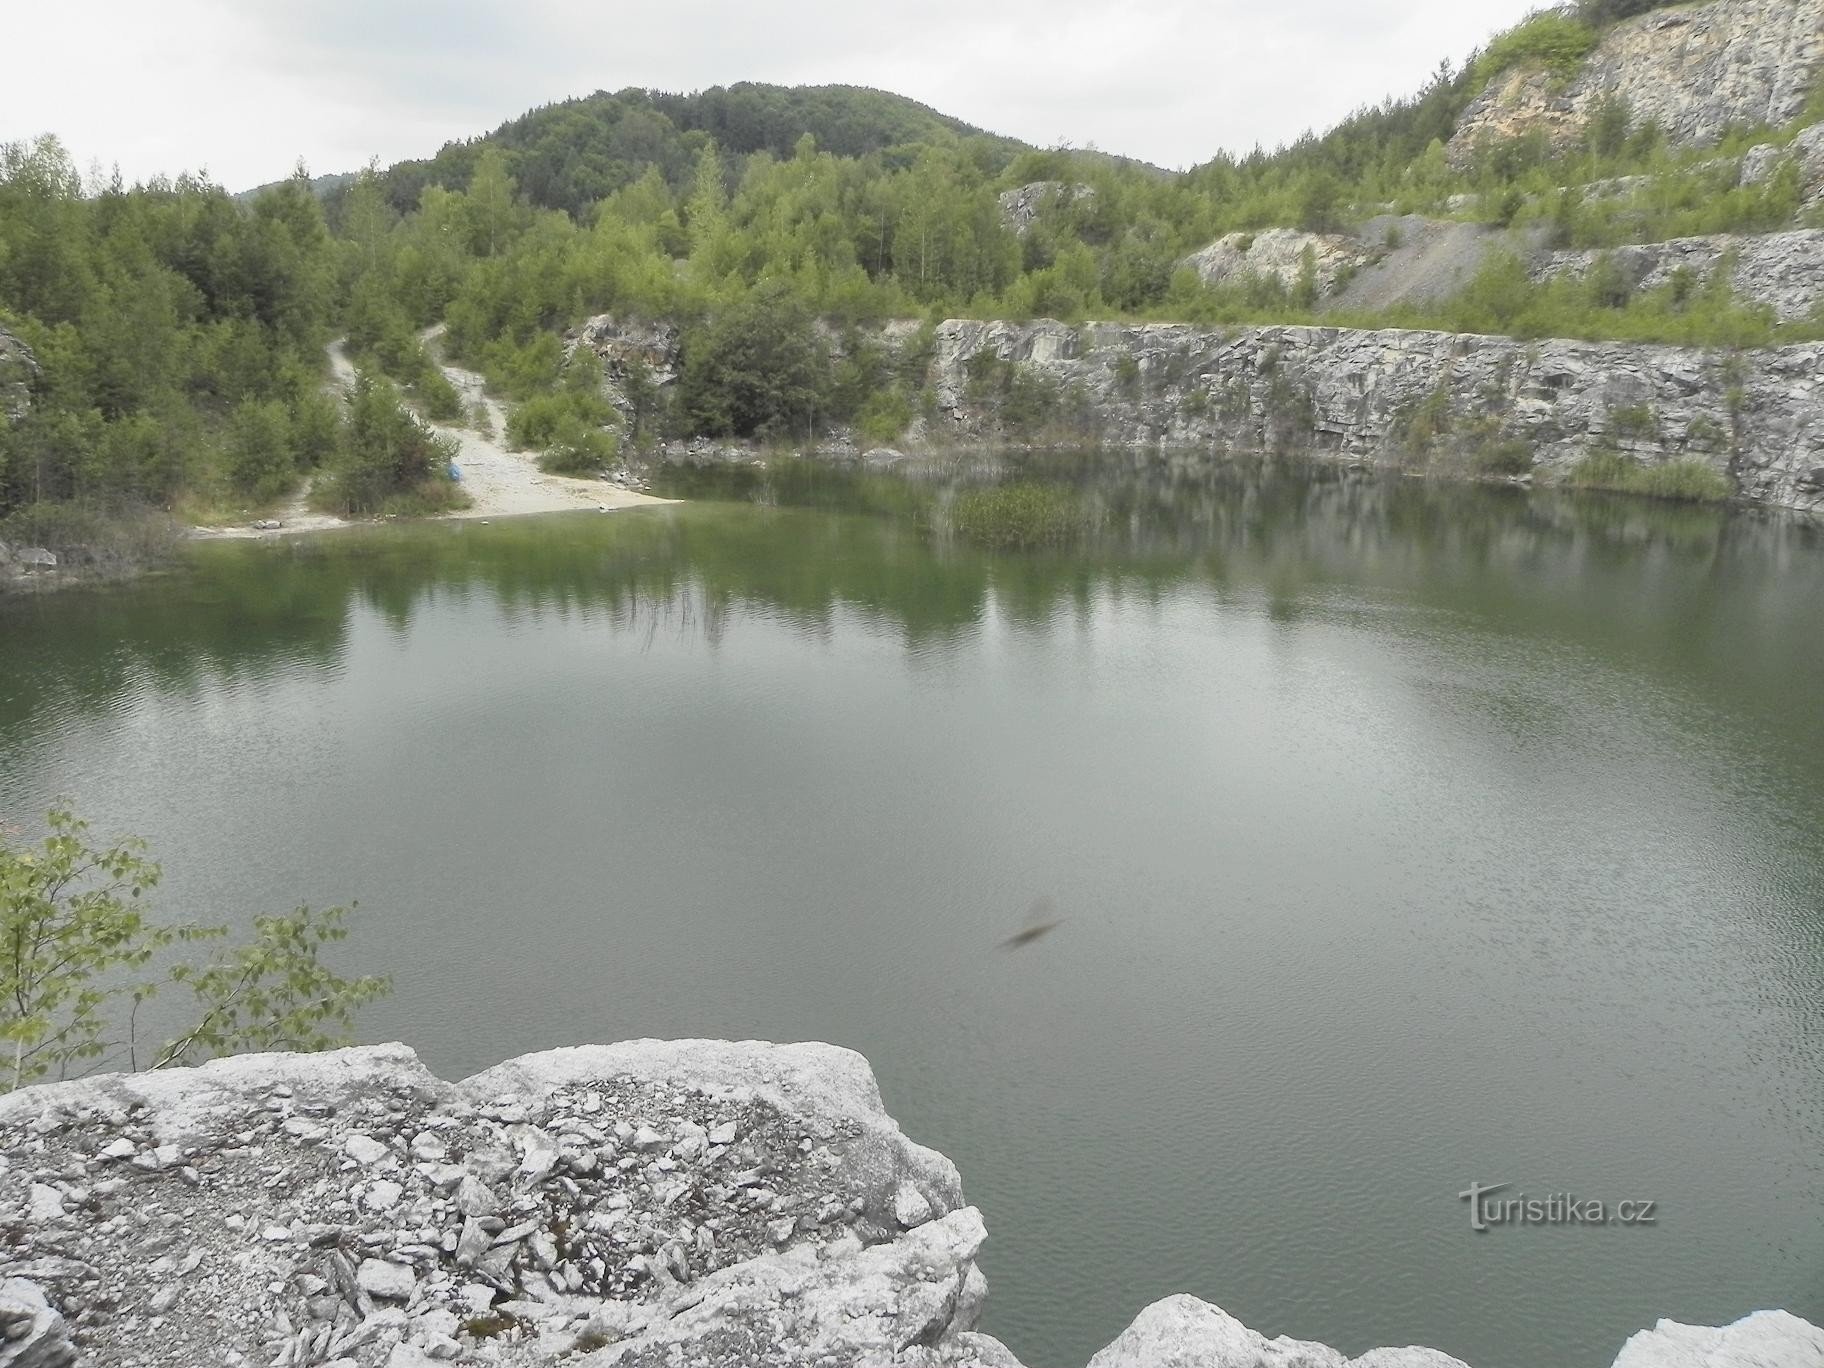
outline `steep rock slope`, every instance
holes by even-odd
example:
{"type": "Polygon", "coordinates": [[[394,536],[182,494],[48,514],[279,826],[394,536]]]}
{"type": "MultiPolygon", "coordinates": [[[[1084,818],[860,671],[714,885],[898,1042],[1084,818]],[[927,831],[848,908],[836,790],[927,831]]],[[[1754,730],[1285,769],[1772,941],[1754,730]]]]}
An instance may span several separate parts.
{"type": "Polygon", "coordinates": [[[1708,4],[1654,11],[1625,22],[1610,31],[1567,86],[1539,69],[1515,69],[1498,78],[1467,108],[1449,148],[1454,161],[1463,165],[1485,139],[1504,139],[1542,129],[1560,147],[1578,139],[1604,100],[1625,101],[1634,127],[1655,122],[1676,146],[1703,146],[1715,143],[1730,124],[1780,126],[1799,116],[1824,63],[1824,0],[1714,0],[1708,4]]]}
{"type": "Polygon", "coordinates": [[[31,350],[20,338],[0,328],[0,420],[8,423],[20,421],[30,409],[32,397],[31,389],[39,374],[38,362],[31,350]]]}

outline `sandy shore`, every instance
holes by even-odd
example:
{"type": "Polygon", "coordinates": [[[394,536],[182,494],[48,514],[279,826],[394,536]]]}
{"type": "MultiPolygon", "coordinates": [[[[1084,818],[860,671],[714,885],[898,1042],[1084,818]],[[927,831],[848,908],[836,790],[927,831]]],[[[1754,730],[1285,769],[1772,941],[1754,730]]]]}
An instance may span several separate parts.
{"type": "MultiPolygon", "coordinates": [[[[610,511],[673,502],[597,480],[577,479],[543,473],[529,454],[509,451],[502,442],[507,417],[501,405],[486,394],[483,378],[474,372],[445,364],[442,371],[461,394],[466,412],[482,405],[488,415],[491,436],[469,428],[430,423],[434,431],[454,439],[459,449],[457,460],[462,486],[472,501],[469,508],[437,517],[459,521],[571,511],[610,511]]],[[[249,525],[190,528],[191,539],[250,539],[318,532],[359,525],[371,525],[371,520],[348,520],[310,510],[304,490],[274,516],[277,529],[259,529],[249,525]]],[[[355,369],[338,341],[329,347],[333,386],[344,394],[354,385],[355,369]]],[[[434,347],[442,331],[441,326],[424,334],[426,345],[434,347]]]]}

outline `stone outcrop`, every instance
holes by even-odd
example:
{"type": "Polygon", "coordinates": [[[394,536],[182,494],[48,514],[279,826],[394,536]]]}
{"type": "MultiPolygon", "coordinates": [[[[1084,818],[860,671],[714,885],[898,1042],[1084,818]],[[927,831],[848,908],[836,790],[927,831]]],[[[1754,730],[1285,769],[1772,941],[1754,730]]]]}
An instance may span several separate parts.
{"type": "Polygon", "coordinates": [[[39,368],[35,355],[23,341],[8,331],[0,328],[0,424],[20,421],[30,409],[32,401],[32,389],[39,376],[39,368]]]}
{"type": "Polygon", "coordinates": [[[1025,237],[1048,208],[1066,205],[1078,200],[1093,200],[1096,196],[1095,188],[1084,184],[1069,184],[1058,181],[1039,181],[1002,192],[998,197],[1003,223],[1018,236],[1025,237]]]}
{"type": "Polygon", "coordinates": [[[1770,308],[1781,323],[1809,319],[1824,301],[1824,230],[1802,230],[1793,232],[1744,236],[1722,235],[1681,239],[1609,249],[1553,252],[1536,259],[1531,272],[1536,280],[1564,276],[1583,278],[1596,264],[1605,260],[1620,272],[1634,290],[1651,290],[1669,283],[1683,270],[1699,288],[1728,263],[1730,284],[1740,302],[1770,308]]]}
{"type": "Polygon", "coordinates": [[[1815,124],[1800,131],[1789,145],[1767,143],[1758,145],[1744,154],[1739,167],[1739,178],[1742,185],[1759,185],[1770,179],[1790,160],[1796,167],[1806,209],[1812,209],[1824,203],[1824,124],[1815,124]]]}
{"type": "Polygon", "coordinates": [[[1784,125],[1799,116],[1824,63],[1824,0],[1713,0],[1709,4],[1661,9],[1627,20],[1610,31],[1568,84],[1536,68],[1504,72],[1467,108],[1449,148],[1453,162],[1461,166],[1473,158],[1477,144],[1543,131],[1560,149],[1579,140],[1603,102],[1617,99],[1626,105],[1633,127],[1656,123],[1676,146],[1714,145],[1729,126],[1784,125]]]}
{"type": "Polygon", "coordinates": [[[68,1328],[63,1318],[48,1302],[42,1290],[35,1284],[22,1279],[11,1279],[0,1283],[0,1368],[66,1368],[76,1362],[77,1352],[69,1337],[68,1328]]]}
{"type": "Polygon", "coordinates": [[[1614,449],[1646,465],[1693,458],[1726,473],[1746,499],[1797,508],[1824,509],[1824,343],[1734,354],[1676,347],[1558,340],[1535,341],[1418,331],[1293,327],[1208,328],[1194,326],[983,322],[952,319],[937,328],[932,376],[938,404],[955,439],[979,440],[997,437],[995,399],[972,378],[970,360],[985,352],[1056,387],[1060,411],[1078,425],[1058,439],[1208,451],[1308,451],[1354,461],[1409,465],[1437,457],[1494,458],[1505,473],[1565,468],[1596,449],[1614,449]]]}
{"type": "Polygon", "coordinates": [[[566,361],[582,350],[593,354],[600,363],[602,374],[601,393],[623,418],[631,422],[636,408],[628,389],[636,371],[643,371],[646,384],[655,392],[675,384],[681,365],[681,330],[674,324],[663,322],[621,321],[606,313],[589,318],[565,337],[566,361]]]}
{"type": "MultiPolygon", "coordinates": [[[[437,1080],[403,1045],[234,1059],[185,1070],[30,1087],[0,1101],[0,1368],[229,1363],[275,1368],[557,1368],[889,1368],[1022,1368],[1008,1348],[973,1329],[987,1292],[975,1261],[986,1233],[948,1160],[907,1140],[884,1111],[867,1062],[830,1045],[644,1041],[526,1055],[454,1085],[437,1080]]],[[[1149,1306],[1090,1368],[1465,1368],[1432,1348],[1379,1349],[1353,1359],[1320,1343],[1264,1338],[1210,1304],[1179,1295],[1149,1306]]],[[[1630,1341],[1614,1368],[1796,1368],[1824,1363],[1824,1333],[1787,1313],[1763,1312],[1719,1331],[1664,1323],[1630,1341]]]]}
{"type": "Polygon", "coordinates": [[[1114,1342],[1091,1359],[1088,1368],[1161,1368],[1165,1365],[1209,1365],[1213,1368],[1338,1368],[1467,1368],[1460,1360],[1430,1348],[1377,1349],[1355,1360],[1324,1344],[1281,1337],[1269,1340],[1218,1308],[1191,1296],[1174,1296],[1148,1306],[1114,1342]]]}
{"type": "Polygon", "coordinates": [[[830,1046],[638,1042],[529,1055],[454,1085],[437,1080],[402,1046],[227,1060],[194,1069],[43,1086],[0,1098],[0,1276],[46,1288],[93,1364],[251,1362],[265,1364],[551,1363],[560,1354],[595,1349],[594,1364],[977,1363],[1003,1351],[970,1333],[986,1289],[974,1261],[985,1234],[948,1160],[907,1140],[883,1110],[871,1072],[862,1057],[830,1046]]]}
{"type": "Polygon", "coordinates": [[[1664,1319],[1653,1329],[1631,1336],[1612,1368],[1714,1368],[1719,1365],[1824,1366],[1824,1330],[1783,1311],[1762,1311],[1722,1328],[1692,1327],[1664,1319]]]}
{"type": "Polygon", "coordinates": [[[1330,295],[1342,275],[1367,261],[1370,253],[1359,240],[1345,235],[1309,233],[1294,229],[1274,228],[1252,233],[1231,233],[1186,258],[1181,265],[1194,270],[1206,285],[1231,285],[1253,278],[1275,281],[1289,290],[1296,288],[1309,270],[1318,297],[1330,295]]]}

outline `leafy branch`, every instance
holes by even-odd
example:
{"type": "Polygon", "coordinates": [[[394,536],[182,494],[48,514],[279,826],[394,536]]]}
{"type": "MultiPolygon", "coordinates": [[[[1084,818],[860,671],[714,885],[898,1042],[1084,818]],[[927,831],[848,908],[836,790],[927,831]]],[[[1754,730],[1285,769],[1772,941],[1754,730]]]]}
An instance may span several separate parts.
{"type": "Polygon", "coordinates": [[[325,948],[347,937],[347,908],[255,917],[251,941],[223,947],[207,959],[154,969],[154,958],[171,947],[227,939],[229,927],[191,923],[163,925],[149,919],[145,898],[163,875],[138,839],[97,846],[86,823],[61,804],[48,815],[49,834],[38,847],[20,844],[0,830],[0,1042],[9,1057],[0,1066],[0,1092],[46,1078],[85,1074],[123,1058],[130,1069],[139,1067],[136,1024],[140,1007],[167,987],[187,988],[198,1008],[195,1023],[152,1054],[150,1068],[160,1068],[253,1049],[318,1050],[344,1044],[358,1008],[390,992],[390,979],[371,976],[343,978],[322,962],[325,948]]]}

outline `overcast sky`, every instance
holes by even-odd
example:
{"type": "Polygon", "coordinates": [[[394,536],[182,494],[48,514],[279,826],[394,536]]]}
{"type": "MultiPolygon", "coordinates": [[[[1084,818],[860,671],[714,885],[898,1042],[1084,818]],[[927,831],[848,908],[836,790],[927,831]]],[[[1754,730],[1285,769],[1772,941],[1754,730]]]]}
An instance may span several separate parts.
{"type": "Polygon", "coordinates": [[[867,0],[675,0],[637,5],[586,0],[51,0],[8,7],[6,72],[0,80],[0,142],[54,131],[84,167],[118,165],[128,180],[198,168],[235,190],[284,176],[301,156],[316,174],[433,153],[446,140],[476,135],[537,104],[627,85],[689,90],[741,80],[872,85],[907,95],[975,124],[1040,145],[1089,145],[1175,167],[1196,164],[1219,150],[1278,144],[1390,93],[1410,93],[1444,57],[1454,61],[1535,6],[1537,0],[867,0]]]}

